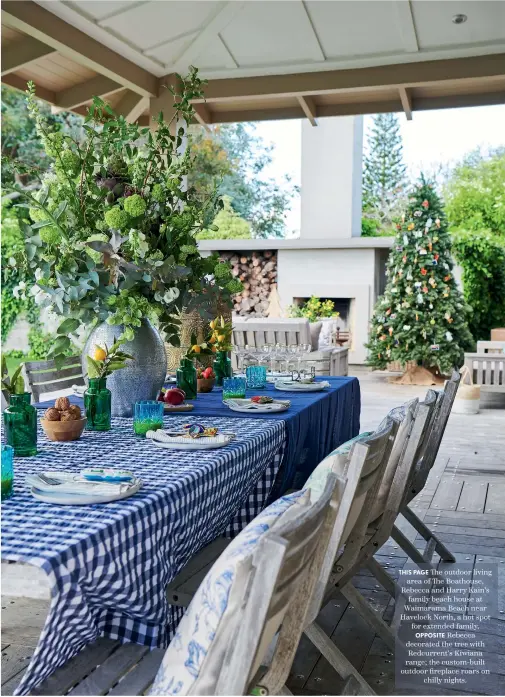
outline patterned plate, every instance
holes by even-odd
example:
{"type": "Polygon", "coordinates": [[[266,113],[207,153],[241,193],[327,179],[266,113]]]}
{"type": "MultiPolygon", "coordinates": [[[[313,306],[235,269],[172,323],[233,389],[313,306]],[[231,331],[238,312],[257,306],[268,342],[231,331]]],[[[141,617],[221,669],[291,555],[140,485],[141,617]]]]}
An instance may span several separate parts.
{"type": "Polygon", "coordinates": [[[228,434],[219,434],[213,437],[190,438],[183,436],[173,436],[175,437],[166,436],[166,440],[158,440],[152,439],[152,441],[157,447],[169,449],[182,450],[201,450],[214,449],[226,446],[233,440],[234,435],[228,434]]]}
{"type": "Polygon", "coordinates": [[[276,413],[286,411],[290,406],[289,400],[274,400],[273,402],[265,404],[260,404],[253,402],[249,399],[228,399],[223,402],[232,410],[237,412],[276,413]]]}
{"type": "Polygon", "coordinates": [[[276,389],[283,391],[311,392],[316,392],[321,391],[330,386],[330,383],[325,381],[321,382],[309,383],[292,382],[286,383],[280,381],[276,381],[274,385],[276,389]]]}

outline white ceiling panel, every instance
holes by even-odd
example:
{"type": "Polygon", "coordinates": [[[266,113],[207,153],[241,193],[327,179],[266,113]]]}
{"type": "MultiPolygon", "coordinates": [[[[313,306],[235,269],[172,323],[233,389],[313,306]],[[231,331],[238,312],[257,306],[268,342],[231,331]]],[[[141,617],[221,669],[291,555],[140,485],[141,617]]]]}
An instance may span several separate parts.
{"type": "Polygon", "coordinates": [[[320,59],[317,49],[314,45],[310,24],[302,2],[287,0],[257,0],[247,2],[243,10],[222,32],[223,39],[240,67],[260,65],[294,63],[302,61],[315,61],[320,59]]]}
{"type": "Polygon", "coordinates": [[[332,2],[327,0],[310,0],[305,4],[325,54],[328,59],[399,52],[404,48],[395,2],[379,0],[347,1],[332,2]]]}
{"type": "MultiPolygon", "coordinates": [[[[82,14],[96,21],[98,21],[108,16],[114,15],[126,9],[133,4],[132,0],[68,0],[67,5],[75,9],[82,14]]],[[[134,2],[135,6],[141,4],[140,2],[134,2]]]]}
{"type": "Polygon", "coordinates": [[[421,0],[412,0],[412,9],[420,47],[424,49],[432,49],[442,47],[451,47],[485,43],[505,40],[505,3],[501,0],[464,0],[460,2],[440,2],[421,0]],[[461,24],[452,23],[452,17],[459,13],[467,15],[467,21],[461,24]]]}
{"type": "Polygon", "coordinates": [[[101,26],[108,29],[144,51],[169,42],[177,38],[202,29],[220,8],[223,3],[219,3],[202,0],[181,0],[173,2],[159,1],[155,0],[144,4],[131,3],[131,8],[120,14],[100,22],[101,26]]]}
{"type": "Polygon", "coordinates": [[[221,40],[218,35],[207,48],[203,49],[194,62],[198,65],[203,75],[208,71],[231,69],[236,68],[236,64],[232,57],[221,40]]]}
{"type": "Polygon", "coordinates": [[[164,43],[156,47],[145,51],[145,55],[150,57],[168,66],[175,62],[182,53],[188,48],[198,35],[198,31],[172,40],[167,43],[164,43]]]}

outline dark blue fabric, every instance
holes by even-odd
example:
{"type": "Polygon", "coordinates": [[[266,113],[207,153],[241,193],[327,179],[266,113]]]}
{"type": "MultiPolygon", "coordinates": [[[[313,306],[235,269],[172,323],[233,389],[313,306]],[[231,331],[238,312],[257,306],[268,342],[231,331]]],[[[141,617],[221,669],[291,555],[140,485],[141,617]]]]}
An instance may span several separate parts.
{"type": "MultiPolygon", "coordinates": [[[[252,412],[249,417],[256,419],[281,420],[286,421],[287,441],[286,455],[278,477],[274,494],[280,495],[293,486],[302,486],[305,481],[320,461],[341,444],[358,435],[360,426],[360,386],[356,377],[326,377],[319,380],[327,380],[331,386],[322,392],[310,393],[281,392],[269,384],[265,390],[258,390],[256,394],[267,394],[275,398],[285,398],[291,401],[290,410],[277,414],[252,412]]],[[[194,402],[194,410],[189,414],[196,416],[248,417],[245,413],[231,411],[222,401],[222,391],[216,389],[210,393],[200,394],[194,402]]],[[[83,407],[83,401],[81,397],[69,396],[70,402],[83,407]]],[[[43,402],[34,405],[38,408],[45,408],[53,406],[53,402],[43,402]]],[[[248,390],[248,396],[252,396],[255,390],[248,390]]]]}

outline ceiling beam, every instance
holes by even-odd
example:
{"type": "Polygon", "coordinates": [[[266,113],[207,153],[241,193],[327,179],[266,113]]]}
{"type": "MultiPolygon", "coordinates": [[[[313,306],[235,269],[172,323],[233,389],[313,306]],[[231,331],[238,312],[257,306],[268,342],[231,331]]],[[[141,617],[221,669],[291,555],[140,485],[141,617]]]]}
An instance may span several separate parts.
{"type": "Polygon", "coordinates": [[[48,46],[42,42],[29,36],[26,36],[21,39],[6,45],[2,45],[1,52],[1,76],[21,69],[30,63],[48,55],[55,53],[55,49],[48,46]]]}
{"type": "Polygon", "coordinates": [[[56,93],[56,98],[55,105],[64,110],[72,110],[88,102],[95,96],[102,97],[123,89],[123,86],[107,77],[100,75],[95,76],[95,77],[56,93]]]}
{"type": "Polygon", "coordinates": [[[405,113],[407,120],[412,120],[413,116],[412,115],[412,101],[410,93],[406,87],[400,87],[399,90],[400,97],[403,109],[405,113]]]}
{"type": "Polygon", "coordinates": [[[399,28],[405,51],[409,53],[414,53],[419,51],[419,45],[410,0],[396,0],[393,4],[396,12],[398,28],[399,28]]]}
{"type": "Polygon", "coordinates": [[[317,108],[312,98],[308,96],[298,96],[297,98],[300,105],[305,115],[313,127],[317,126],[317,120],[316,122],[317,112],[317,108]]]}
{"type": "Polygon", "coordinates": [[[158,90],[158,80],[155,75],[138,66],[66,22],[31,0],[3,0],[2,5],[2,22],[12,28],[29,35],[82,65],[144,96],[148,97],[156,95],[158,90]]]}
{"type": "MultiPolygon", "coordinates": [[[[20,91],[25,92],[27,88],[27,81],[15,74],[9,74],[2,77],[1,82],[20,91]]],[[[35,93],[38,98],[50,103],[54,103],[57,95],[52,91],[38,85],[35,85],[35,93]]]]}
{"type": "Polygon", "coordinates": [[[209,124],[212,123],[212,117],[206,105],[201,103],[199,104],[194,104],[193,106],[195,113],[195,118],[197,122],[207,130],[209,130],[209,124]]]}
{"type": "Polygon", "coordinates": [[[116,114],[121,115],[129,122],[136,123],[142,114],[149,109],[149,100],[131,91],[127,91],[121,98],[120,100],[113,108],[116,114]]]}
{"type": "MultiPolygon", "coordinates": [[[[489,92],[477,94],[461,94],[430,97],[412,97],[412,110],[416,111],[500,104],[505,104],[505,90],[500,92],[489,92]]],[[[211,112],[212,120],[214,124],[222,123],[247,122],[289,119],[300,119],[300,106],[270,108],[263,103],[262,107],[255,109],[250,108],[242,110],[211,112]]],[[[374,101],[349,103],[323,104],[317,106],[318,119],[326,117],[351,115],[385,113],[396,113],[403,110],[400,97],[396,100],[388,98],[374,101]]]]}
{"type": "Polygon", "coordinates": [[[321,62],[327,61],[320,40],[313,23],[306,4],[304,0],[301,0],[301,4],[307,24],[307,40],[304,45],[311,51],[313,60],[321,62]]]}
{"type": "Polygon", "coordinates": [[[246,3],[236,0],[227,1],[190,44],[175,60],[171,68],[171,72],[185,72],[207,46],[224,30],[243,8],[246,3]]]}
{"type": "Polygon", "coordinates": [[[470,78],[501,77],[505,75],[505,54],[492,54],[483,56],[433,61],[428,61],[363,68],[254,77],[210,80],[204,89],[206,102],[243,98],[277,96],[299,96],[335,93],[344,90],[364,89],[376,87],[388,87],[411,86],[470,78]]]}

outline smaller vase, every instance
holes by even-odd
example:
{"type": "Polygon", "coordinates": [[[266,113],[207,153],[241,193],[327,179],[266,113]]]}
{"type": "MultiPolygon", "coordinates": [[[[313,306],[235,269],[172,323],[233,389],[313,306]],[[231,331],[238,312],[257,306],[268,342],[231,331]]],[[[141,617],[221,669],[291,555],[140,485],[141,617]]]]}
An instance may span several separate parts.
{"type": "Polygon", "coordinates": [[[87,418],[86,429],[94,431],[107,431],[111,429],[111,392],[106,386],[106,378],[90,378],[88,387],[84,394],[84,404],[87,418]]]}
{"type": "Polygon", "coordinates": [[[181,358],[180,365],[176,372],[176,382],[179,389],[183,390],[187,399],[195,399],[197,396],[197,371],[192,361],[188,358],[181,358]]]}
{"type": "Polygon", "coordinates": [[[13,447],[15,456],[33,456],[37,454],[37,410],[31,404],[31,393],[23,393],[10,395],[10,403],[4,413],[4,420],[5,436],[7,444],[13,447]]]}
{"type": "Polygon", "coordinates": [[[227,351],[217,351],[216,358],[214,364],[214,370],[216,377],[216,386],[222,386],[224,378],[231,378],[233,373],[232,372],[232,365],[227,351]]]}

